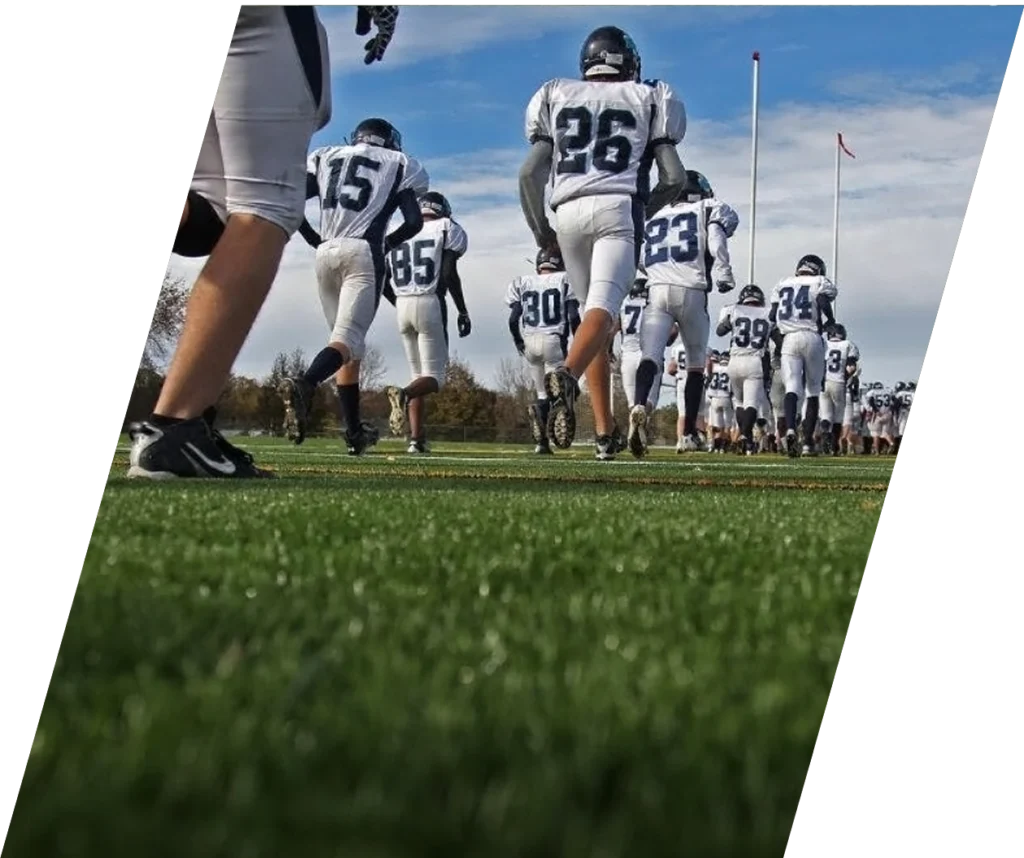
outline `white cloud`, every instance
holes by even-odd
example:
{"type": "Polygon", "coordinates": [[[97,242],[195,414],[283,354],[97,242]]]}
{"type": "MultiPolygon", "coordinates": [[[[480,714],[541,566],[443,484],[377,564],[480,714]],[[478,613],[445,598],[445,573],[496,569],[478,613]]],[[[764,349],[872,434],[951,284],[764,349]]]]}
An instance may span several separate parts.
{"type": "MultiPolygon", "coordinates": [[[[762,113],[760,151],[756,279],[765,286],[790,272],[800,255],[812,251],[830,260],[835,129],[840,128],[858,160],[845,159],[838,313],[863,351],[866,375],[888,381],[916,376],[924,356],[993,111],[995,98],[898,92],[887,99],[854,106],[793,104],[762,113]]],[[[502,296],[509,280],[524,271],[535,250],[518,205],[517,170],[526,147],[502,149],[427,161],[434,187],[448,195],[470,237],[470,250],[460,266],[475,329],[466,341],[453,336],[453,348],[471,363],[480,378],[490,383],[500,358],[515,355],[507,333],[502,296]]],[[[328,329],[321,314],[312,267],[313,252],[297,236],[288,247],[280,275],[237,364],[239,373],[265,375],[276,352],[300,346],[310,355],[323,346],[328,329]]],[[[707,174],[719,195],[739,211],[742,225],[732,244],[738,282],[747,274],[749,170],[749,116],[737,116],[733,122],[692,122],[682,153],[684,163],[707,174]]],[[[406,379],[405,357],[395,327],[394,309],[384,303],[369,337],[386,353],[392,381],[406,379]]],[[[724,300],[715,294],[710,302],[713,319],[724,300]]]]}
{"type": "MultiPolygon", "coordinates": [[[[429,59],[444,59],[476,50],[493,43],[504,44],[518,40],[535,39],[554,32],[570,31],[582,38],[590,30],[614,20],[631,32],[642,47],[645,27],[657,28],[665,19],[664,7],[620,6],[536,6],[402,6],[396,30],[381,69],[401,68],[429,59]]],[[[362,52],[352,48],[363,43],[354,33],[355,15],[351,7],[321,7],[320,12],[332,46],[332,67],[348,72],[364,68],[362,52]]],[[[677,7],[672,9],[673,26],[722,24],[727,25],[772,14],[771,7],[677,7]]]]}

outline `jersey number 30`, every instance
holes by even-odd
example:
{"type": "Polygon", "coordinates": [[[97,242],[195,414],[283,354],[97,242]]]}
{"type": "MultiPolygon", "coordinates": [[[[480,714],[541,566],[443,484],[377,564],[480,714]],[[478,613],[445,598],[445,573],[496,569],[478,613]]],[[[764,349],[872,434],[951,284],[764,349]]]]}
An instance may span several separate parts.
{"type": "Polygon", "coordinates": [[[560,324],[562,320],[562,296],[559,289],[548,289],[540,293],[533,291],[525,292],[522,297],[522,301],[524,309],[523,320],[523,326],[530,328],[536,327],[542,320],[545,326],[555,326],[560,324]]]}
{"type": "Polygon", "coordinates": [[[370,178],[359,174],[361,169],[377,173],[382,165],[378,162],[363,156],[356,155],[349,158],[337,158],[328,163],[329,174],[326,190],[323,196],[322,208],[326,210],[333,209],[340,205],[344,209],[355,212],[362,212],[367,206],[374,189],[370,178]],[[354,197],[348,192],[355,189],[354,197]]]}
{"type": "Polygon", "coordinates": [[[588,170],[588,150],[593,143],[592,164],[598,171],[616,174],[623,172],[629,165],[632,152],[632,145],[626,136],[612,133],[617,129],[636,129],[637,118],[630,111],[608,108],[598,113],[595,133],[593,113],[585,106],[564,107],[555,117],[556,138],[559,157],[556,167],[556,174],[585,174],[588,170]]]}

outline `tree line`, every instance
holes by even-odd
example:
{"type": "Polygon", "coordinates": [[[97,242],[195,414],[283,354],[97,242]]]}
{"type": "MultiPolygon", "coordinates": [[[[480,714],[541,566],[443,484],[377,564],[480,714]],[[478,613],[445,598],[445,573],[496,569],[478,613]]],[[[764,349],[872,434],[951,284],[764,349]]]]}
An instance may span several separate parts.
{"type": "MultiPolygon", "coordinates": [[[[500,360],[493,389],[480,382],[466,361],[453,354],[449,364],[446,383],[441,392],[429,398],[427,406],[428,436],[435,440],[530,443],[527,409],[536,398],[531,376],[525,361],[515,356],[500,360]]],[[[277,388],[282,378],[303,374],[309,363],[302,349],[278,352],[265,375],[259,379],[233,373],[217,405],[218,428],[245,433],[280,435],[284,414],[277,388]]],[[[146,418],[155,406],[166,368],[184,320],[189,290],[187,282],[168,273],[164,279],[124,419],[125,424],[146,418]]],[[[381,351],[369,343],[360,370],[363,419],[375,423],[385,435],[390,407],[385,391],[389,369],[381,351]]],[[[325,383],[317,392],[310,425],[310,435],[337,435],[344,427],[333,386],[325,383]]],[[[664,442],[675,443],[676,408],[670,405],[655,412],[655,433],[664,442]]],[[[576,406],[581,438],[593,435],[593,414],[585,391],[576,406]]],[[[623,429],[629,425],[625,394],[618,373],[614,375],[616,420],[623,429]]]]}

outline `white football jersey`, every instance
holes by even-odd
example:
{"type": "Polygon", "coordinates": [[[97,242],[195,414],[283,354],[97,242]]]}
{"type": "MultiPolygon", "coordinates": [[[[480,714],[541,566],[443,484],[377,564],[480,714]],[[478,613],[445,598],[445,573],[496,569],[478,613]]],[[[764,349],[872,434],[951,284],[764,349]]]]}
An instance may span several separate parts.
{"type": "Polygon", "coordinates": [[[455,221],[448,218],[425,219],[422,230],[410,240],[394,248],[389,255],[387,263],[395,296],[413,296],[436,294],[440,283],[442,257],[445,250],[452,251],[460,257],[468,250],[468,237],[464,229],[455,221]]]}
{"type": "Polygon", "coordinates": [[[796,275],[784,279],[773,288],[770,304],[778,304],[776,324],[782,334],[803,331],[821,332],[822,321],[817,301],[820,294],[834,300],[837,295],[837,288],[826,276],[796,275]]]}
{"type": "Polygon", "coordinates": [[[339,238],[365,239],[374,243],[383,243],[387,225],[394,213],[398,193],[411,188],[419,197],[429,189],[429,175],[417,160],[401,152],[363,143],[353,145],[331,146],[315,149],[308,157],[307,172],[315,176],[321,208],[319,232],[324,241],[339,238]]]}
{"type": "Polygon", "coordinates": [[[711,364],[707,391],[707,395],[709,399],[720,398],[730,398],[732,394],[731,389],[731,382],[727,367],[721,364],[716,361],[711,364]]]}
{"type": "Polygon", "coordinates": [[[553,209],[570,199],[603,194],[638,195],[645,200],[650,190],[651,147],[660,143],[679,144],[687,131],[685,108],[668,84],[659,81],[639,83],[630,81],[601,82],[559,78],[546,82],[530,100],[526,113],[526,136],[531,145],[540,140],[551,142],[554,148],[550,203],[553,209]]]}
{"type": "Polygon", "coordinates": [[[712,222],[721,226],[728,239],[734,234],[739,224],[738,214],[729,206],[715,198],[688,202],[679,202],[663,208],[646,224],[643,260],[650,285],[665,284],[708,291],[712,289],[711,276],[712,258],[708,248],[708,227],[712,222]]]}
{"type": "Polygon", "coordinates": [[[871,390],[866,400],[867,407],[876,412],[883,413],[891,411],[893,398],[891,392],[886,388],[871,390]]]}
{"type": "Polygon", "coordinates": [[[728,316],[732,326],[730,346],[731,357],[746,356],[763,356],[769,344],[772,325],[769,319],[770,308],[738,304],[723,310],[723,317],[728,316]]]}
{"type": "Polygon", "coordinates": [[[622,306],[620,313],[622,353],[638,354],[642,352],[640,340],[640,331],[647,302],[646,298],[627,296],[622,306]]]}
{"type": "Polygon", "coordinates": [[[510,284],[506,294],[506,302],[509,308],[519,304],[523,307],[519,325],[523,334],[554,334],[565,337],[568,333],[568,318],[566,307],[569,301],[576,300],[565,271],[516,277],[510,284]]]}
{"type": "Polygon", "coordinates": [[[908,412],[911,408],[914,397],[914,391],[910,390],[903,390],[896,394],[895,395],[895,400],[898,405],[901,412],[908,412]]]}
{"type": "Polygon", "coordinates": [[[860,356],[857,346],[849,340],[841,341],[826,341],[826,381],[842,384],[847,381],[846,368],[849,359],[859,360],[860,356]]]}

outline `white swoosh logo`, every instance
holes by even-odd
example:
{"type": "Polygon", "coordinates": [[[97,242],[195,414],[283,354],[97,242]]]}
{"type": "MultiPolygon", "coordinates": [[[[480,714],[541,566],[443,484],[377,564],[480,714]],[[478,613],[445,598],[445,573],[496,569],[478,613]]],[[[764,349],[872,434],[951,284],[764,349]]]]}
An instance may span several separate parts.
{"type": "Polygon", "coordinates": [[[212,460],[207,457],[191,443],[186,443],[184,447],[198,458],[202,464],[211,470],[224,475],[230,475],[235,473],[236,469],[235,465],[231,462],[225,459],[218,462],[212,460]]]}

